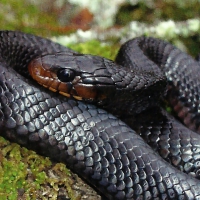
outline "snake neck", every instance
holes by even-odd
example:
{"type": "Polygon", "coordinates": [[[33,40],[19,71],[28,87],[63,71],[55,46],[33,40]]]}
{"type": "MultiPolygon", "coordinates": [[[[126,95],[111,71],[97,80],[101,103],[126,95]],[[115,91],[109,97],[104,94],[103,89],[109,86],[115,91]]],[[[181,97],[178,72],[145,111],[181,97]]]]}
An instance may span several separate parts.
{"type": "Polygon", "coordinates": [[[27,69],[27,66],[30,61],[36,57],[42,54],[57,52],[62,51],[67,51],[72,52],[72,50],[66,48],[58,44],[54,43],[47,39],[44,39],[40,37],[29,34],[24,34],[20,32],[16,31],[0,31],[0,60],[3,61],[8,64],[8,66],[13,68],[19,73],[24,76],[29,76],[27,69]]]}

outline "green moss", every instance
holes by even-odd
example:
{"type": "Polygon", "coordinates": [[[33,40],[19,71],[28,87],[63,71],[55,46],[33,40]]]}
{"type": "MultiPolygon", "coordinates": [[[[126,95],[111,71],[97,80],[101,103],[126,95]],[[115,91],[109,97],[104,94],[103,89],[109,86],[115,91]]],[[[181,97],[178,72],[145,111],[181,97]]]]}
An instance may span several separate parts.
{"type": "Polygon", "coordinates": [[[72,44],[66,45],[70,48],[76,51],[86,54],[98,55],[106,58],[114,60],[118,48],[116,47],[112,48],[110,45],[106,44],[102,44],[100,41],[96,40],[91,40],[84,43],[74,44],[72,44]]]}
{"type": "Polygon", "coordinates": [[[64,164],[59,163],[54,165],[48,158],[37,155],[36,153],[20,146],[14,143],[10,143],[0,136],[0,148],[1,146],[0,157],[1,160],[0,165],[0,199],[4,199],[15,200],[20,196],[22,196],[26,199],[47,199],[49,196],[56,197],[52,199],[57,199],[57,192],[60,186],[60,185],[64,185],[71,199],[77,199],[77,195],[76,195],[71,187],[72,180],[71,174],[64,164]],[[44,194],[47,193],[47,195],[44,194]]]}
{"type": "Polygon", "coordinates": [[[20,148],[19,146],[14,144],[10,144],[2,138],[0,138],[0,144],[2,151],[1,149],[0,155],[1,159],[0,172],[1,176],[0,185],[0,196],[4,197],[8,196],[8,199],[16,199],[17,195],[17,193],[16,188],[20,188],[24,186],[24,180],[27,174],[26,171],[24,174],[25,168],[25,163],[21,163],[20,161],[21,159],[20,148]]]}

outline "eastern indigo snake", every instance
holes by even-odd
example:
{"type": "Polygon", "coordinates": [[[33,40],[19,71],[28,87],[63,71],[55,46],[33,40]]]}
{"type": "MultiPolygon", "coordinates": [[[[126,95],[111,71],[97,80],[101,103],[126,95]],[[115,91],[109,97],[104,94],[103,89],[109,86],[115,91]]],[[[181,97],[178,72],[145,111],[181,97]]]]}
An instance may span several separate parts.
{"type": "MultiPolygon", "coordinates": [[[[166,79],[161,71],[165,72],[168,80],[166,96],[184,123],[194,130],[200,133],[199,122],[199,64],[189,56],[168,43],[157,39],[141,37],[129,41],[122,46],[116,59],[117,65],[113,62],[97,56],[82,55],[60,45],[39,37],[19,32],[0,31],[0,119],[1,135],[24,146],[35,150],[56,160],[61,161],[87,180],[110,199],[200,199],[200,183],[198,179],[200,175],[200,136],[187,128],[164,111],[159,105],[159,98],[165,90],[166,79]],[[52,72],[52,79],[56,74],[69,89],[64,92],[65,96],[59,94],[39,85],[32,80],[27,70],[29,62],[36,58],[35,64],[41,63],[44,67],[47,63],[52,72]],[[91,99],[89,94],[93,95],[94,103],[108,110],[109,112],[90,103],[91,99]],[[120,115],[125,123],[108,112],[120,115]],[[70,89],[73,98],[65,97],[70,89]],[[82,94],[88,102],[79,101],[82,94]],[[111,100],[104,98],[110,93],[111,100]],[[121,106],[123,115],[118,111],[121,106]],[[127,73],[120,65],[125,66],[127,73]],[[84,85],[88,83],[86,91],[84,85]],[[68,82],[64,79],[66,74],[68,82]],[[54,61],[58,57],[60,61],[54,61]],[[118,104],[124,101],[123,105],[118,104]]],[[[55,91],[64,86],[60,84],[47,81],[43,84],[47,87],[51,83],[51,90],[55,91]]]]}

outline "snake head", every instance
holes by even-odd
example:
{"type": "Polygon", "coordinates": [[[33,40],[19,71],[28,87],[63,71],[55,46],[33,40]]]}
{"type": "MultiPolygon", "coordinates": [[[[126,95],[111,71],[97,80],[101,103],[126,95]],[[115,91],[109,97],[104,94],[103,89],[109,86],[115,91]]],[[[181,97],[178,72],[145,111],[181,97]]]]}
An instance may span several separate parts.
{"type": "Polygon", "coordinates": [[[37,81],[40,84],[54,92],[58,92],[63,95],[68,97],[72,97],[78,100],[97,101],[101,101],[105,99],[115,91],[114,83],[111,77],[113,75],[108,71],[107,66],[113,61],[109,61],[97,56],[86,55],[74,53],[64,52],[58,52],[60,53],[53,54],[43,55],[36,58],[31,61],[28,66],[29,72],[33,79],[37,81]]]}

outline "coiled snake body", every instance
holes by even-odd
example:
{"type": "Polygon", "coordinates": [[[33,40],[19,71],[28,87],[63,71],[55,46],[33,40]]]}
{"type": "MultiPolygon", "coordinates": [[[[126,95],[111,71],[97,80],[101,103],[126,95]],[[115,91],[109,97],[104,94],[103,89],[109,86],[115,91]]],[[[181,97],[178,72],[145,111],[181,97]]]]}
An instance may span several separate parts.
{"type": "MultiPolygon", "coordinates": [[[[180,118],[195,131],[199,132],[199,64],[187,55],[171,45],[158,39],[148,38],[139,38],[130,41],[123,45],[116,60],[120,64],[127,67],[133,76],[133,82],[127,74],[128,82],[120,83],[126,72],[118,72],[119,65],[114,72],[115,64],[103,58],[86,56],[90,61],[83,61],[85,57],[80,59],[70,58],[76,54],[71,50],[54,43],[46,39],[24,33],[8,31],[0,31],[0,119],[1,135],[20,144],[36,150],[54,159],[64,162],[71,168],[87,180],[110,199],[200,199],[200,180],[199,182],[200,152],[199,135],[189,130],[159,107],[157,99],[161,94],[160,89],[165,89],[165,78],[155,64],[156,62],[168,77],[168,98],[180,118]],[[28,64],[35,58],[41,55],[51,54],[62,51],[61,56],[65,54],[69,56],[73,66],[78,67],[84,63],[95,64],[104,70],[108,66],[108,73],[116,76],[109,75],[117,88],[112,94],[115,98],[122,92],[128,100],[123,108],[124,112],[130,103],[130,111],[127,110],[128,114],[136,112],[130,119],[126,116],[121,116],[129,126],[108,112],[93,105],[59,95],[40,86],[31,79],[27,69],[28,64]],[[131,104],[130,97],[136,94],[135,102],[131,104]],[[136,90],[132,93],[127,85],[131,85],[136,90]],[[141,65],[146,66],[145,70],[137,68],[141,65]],[[157,94],[148,93],[148,88],[157,94]],[[128,87],[126,94],[121,90],[128,87]],[[170,164],[164,160],[168,160],[170,164]],[[143,136],[144,140],[139,135],[143,136]]],[[[99,75],[95,78],[97,89],[104,81],[111,89],[107,90],[103,85],[100,92],[107,91],[100,94],[100,101],[96,100],[96,103],[118,115],[118,109],[111,109],[112,102],[107,102],[104,98],[108,91],[112,91],[112,85],[107,79],[100,79],[99,73],[94,72],[99,75]]],[[[82,79],[90,66],[88,65],[82,75],[78,74],[82,79]]],[[[85,81],[91,85],[91,77],[85,81]]],[[[117,101],[112,100],[116,108],[117,101]]],[[[82,90],[74,95],[76,98],[82,90]]]]}

